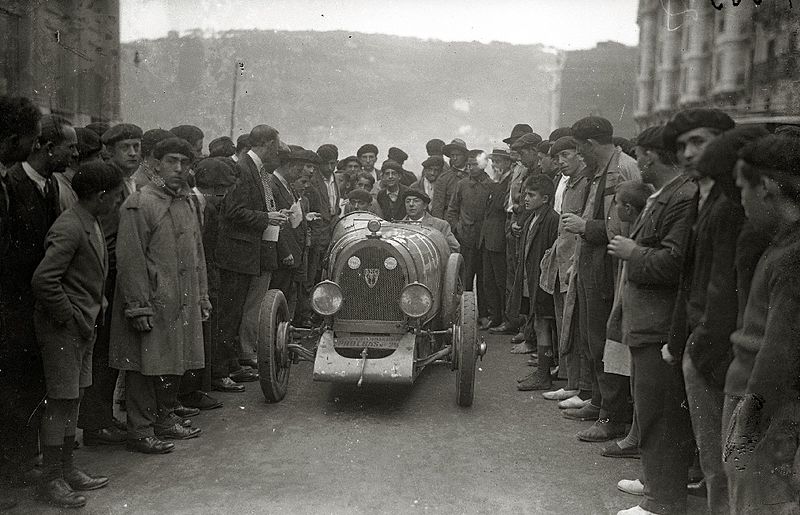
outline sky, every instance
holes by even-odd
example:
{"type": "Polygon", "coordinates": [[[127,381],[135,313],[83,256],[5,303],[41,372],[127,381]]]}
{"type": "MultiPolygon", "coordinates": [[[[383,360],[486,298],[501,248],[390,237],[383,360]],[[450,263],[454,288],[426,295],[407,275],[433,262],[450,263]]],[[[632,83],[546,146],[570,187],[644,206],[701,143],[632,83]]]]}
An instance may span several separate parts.
{"type": "Polygon", "coordinates": [[[636,24],[637,0],[219,0],[121,0],[121,41],[127,42],[139,39],[154,39],[166,36],[171,29],[180,32],[196,28],[219,31],[233,29],[307,30],[324,31],[340,30],[368,33],[378,33],[450,41],[500,41],[515,44],[540,44],[564,50],[591,48],[599,41],[613,40],[630,45],[638,45],[638,28],[636,24]]]}

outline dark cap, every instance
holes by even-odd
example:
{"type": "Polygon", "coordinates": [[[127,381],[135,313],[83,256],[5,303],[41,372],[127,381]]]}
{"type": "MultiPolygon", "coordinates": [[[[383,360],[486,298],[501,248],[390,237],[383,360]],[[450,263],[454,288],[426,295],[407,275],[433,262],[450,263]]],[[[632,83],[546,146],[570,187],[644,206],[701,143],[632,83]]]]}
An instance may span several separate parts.
{"type": "Polygon", "coordinates": [[[169,130],[176,136],[183,139],[187,141],[191,144],[193,144],[197,141],[204,138],[204,134],[202,130],[196,126],[190,125],[180,125],[169,130]]]}
{"type": "Polygon", "coordinates": [[[409,158],[408,154],[399,148],[395,147],[390,147],[387,154],[388,158],[401,164],[401,165],[409,158]]]}
{"type": "Polygon", "coordinates": [[[401,165],[395,161],[391,160],[387,160],[383,162],[381,167],[381,171],[390,170],[388,169],[394,170],[402,174],[404,170],[403,169],[402,165],[401,165]]]}
{"type": "Polygon", "coordinates": [[[663,124],[658,126],[648,127],[641,132],[634,140],[635,145],[646,149],[665,150],[666,148],[663,137],[664,133],[664,128],[663,124]]]}
{"type": "Polygon", "coordinates": [[[550,133],[548,140],[554,142],[563,137],[567,136],[571,136],[573,135],[571,127],[559,127],[550,133]]]}
{"type": "Polygon", "coordinates": [[[413,189],[408,189],[403,191],[400,195],[400,201],[404,203],[407,198],[417,198],[421,200],[426,204],[429,204],[431,201],[430,197],[425,193],[421,191],[413,189]]]}
{"type": "Polygon", "coordinates": [[[679,136],[694,129],[701,128],[706,128],[715,129],[723,132],[731,129],[735,126],[735,122],[726,114],[722,111],[717,109],[711,109],[698,108],[684,110],[677,113],[666,124],[663,137],[665,145],[671,149],[675,148],[679,136]]]}
{"type": "Polygon", "coordinates": [[[78,152],[81,159],[85,158],[100,151],[102,148],[100,137],[93,130],[83,127],[75,128],[78,141],[78,152]]]}
{"type": "Polygon", "coordinates": [[[246,148],[250,147],[249,138],[249,133],[247,134],[243,134],[238,137],[236,141],[236,145],[237,151],[246,148]]]}
{"type": "Polygon", "coordinates": [[[577,150],[577,141],[571,136],[564,136],[557,139],[552,145],[550,151],[553,155],[557,155],[560,152],[566,150],[577,150]]]}
{"type": "Polygon", "coordinates": [[[91,130],[97,134],[99,138],[102,138],[103,134],[111,128],[110,124],[106,122],[94,122],[89,124],[84,128],[91,130]]]}
{"type": "Polygon", "coordinates": [[[348,200],[353,201],[359,201],[367,203],[371,203],[373,199],[369,192],[357,188],[352,190],[348,194],[348,200]]]}
{"type": "Polygon", "coordinates": [[[515,141],[525,134],[533,133],[533,130],[531,126],[527,124],[516,124],[513,128],[509,137],[502,140],[504,142],[509,145],[513,144],[515,141]]]}
{"type": "Polygon", "coordinates": [[[124,140],[135,139],[141,139],[143,134],[141,128],[133,124],[123,123],[114,126],[109,129],[102,135],[101,139],[104,145],[112,146],[117,142],[124,140]]]}
{"type": "Polygon", "coordinates": [[[232,172],[230,166],[220,157],[211,157],[202,160],[195,165],[194,170],[195,181],[198,187],[220,187],[232,185],[235,181],[235,177],[232,172]]]}
{"type": "Polygon", "coordinates": [[[157,143],[165,139],[175,137],[172,133],[163,129],[158,128],[156,129],[150,129],[143,134],[141,144],[141,152],[144,157],[151,155],[157,143]]]}
{"type": "Polygon", "coordinates": [[[423,168],[436,167],[443,168],[444,164],[444,160],[442,156],[438,155],[432,155],[422,162],[421,164],[423,168]]]}
{"type": "Polygon", "coordinates": [[[153,151],[154,158],[159,160],[168,154],[179,154],[184,156],[187,158],[194,158],[194,151],[190,144],[184,139],[172,136],[157,143],[153,151]]]}
{"type": "Polygon", "coordinates": [[[322,161],[327,161],[338,160],[338,147],[330,143],[326,143],[319,147],[316,153],[322,161]]]}
{"type": "Polygon", "coordinates": [[[542,142],[541,136],[535,133],[529,133],[523,135],[512,144],[511,147],[512,150],[519,150],[525,148],[536,148],[538,144],[542,142]]]}
{"type": "Polygon", "coordinates": [[[357,154],[358,158],[364,154],[368,153],[372,153],[376,155],[377,157],[378,153],[378,148],[373,144],[364,144],[358,149],[357,154]]]}
{"type": "Polygon", "coordinates": [[[746,125],[731,129],[709,143],[704,149],[697,164],[696,169],[701,175],[717,179],[723,176],[730,178],[738,158],[738,151],[749,143],[770,134],[762,125],[746,125]]]}
{"type": "Polygon", "coordinates": [[[429,156],[439,155],[439,156],[443,155],[442,150],[445,144],[444,140],[438,139],[430,139],[426,144],[426,151],[429,156]]]}
{"type": "Polygon", "coordinates": [[[360,168],[361,164],[359,160],[356,156],[349,156],[339,161],[337,165],[337,169],[342,170],[347,166],[348,162],[355,162],[360,168]]]}
{"type": "Polygon", "coordinates": [[[222,136],[212,140],[209,144],[209,153],[210,157],[230,157],[236,153],[236,148],[230,137],[226,136],[222,136]]]}
{"type": "Polygon", "coordinates": [[[550,142],[545,140],[538,144],[536,148],[537,152],[547,154],[549,153],[551,148],[551,144],[550,142]]]}
{"type": "Polygon", "coordinates": [[[461,139],[456,138],[442,148],[443,155],[450,157],[450,153],[454,150],[458,150],[464,152],[465,154],[469,152],[465,142],[461,139]]]}
{"type": "Polygon", "coordinates": [[[613,127],[610,121],[604,118],[595,116],[589,116],[579,120],[572,125],[573,136],[578,140],[601,139],[613,137],[613,127]]]}

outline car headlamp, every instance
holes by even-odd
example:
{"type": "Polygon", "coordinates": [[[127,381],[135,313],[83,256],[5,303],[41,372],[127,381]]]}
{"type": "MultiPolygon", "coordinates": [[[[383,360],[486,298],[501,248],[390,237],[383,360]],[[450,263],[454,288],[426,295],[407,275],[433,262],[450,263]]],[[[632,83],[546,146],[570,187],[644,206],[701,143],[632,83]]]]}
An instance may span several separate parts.
{"type": "Polygon", "coordinates": [[[416,282],[406,286],[402,291],[400,297],[400,307],[404,314],[412,318],[417,318],[422,317],[429,313],[433,305],[433,298],[429,289],[421,283],[416,282]]]}
{"type": "Polygon", "coordinates": [[[343,294],[341,288],[334,282],[327,280],[319,283],[312,289],[311,296],[311,305],[313,310],[317,313],[323,316],[331,316],[341,309],[343,301],[343,294]]]}

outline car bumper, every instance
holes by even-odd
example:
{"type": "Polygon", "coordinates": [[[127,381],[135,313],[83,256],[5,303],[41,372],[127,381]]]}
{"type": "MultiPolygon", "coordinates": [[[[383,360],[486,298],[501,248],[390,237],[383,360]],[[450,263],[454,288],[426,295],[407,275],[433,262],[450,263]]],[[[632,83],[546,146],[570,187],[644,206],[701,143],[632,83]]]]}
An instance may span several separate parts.
{"type": "Polygon", "coordinates": [[[412,384],[414,377],[414,357],[415,335],[411,333],[403,335],[396,350],[388,357],[371,359],[367,356],[366,363],[360,358],[346,358],[337,353],[334,347],[333,331],[328,330],[321,336],[317,349],[313,373],[313,380],[323,382],[349,383],[394,384],[412,384]]]}

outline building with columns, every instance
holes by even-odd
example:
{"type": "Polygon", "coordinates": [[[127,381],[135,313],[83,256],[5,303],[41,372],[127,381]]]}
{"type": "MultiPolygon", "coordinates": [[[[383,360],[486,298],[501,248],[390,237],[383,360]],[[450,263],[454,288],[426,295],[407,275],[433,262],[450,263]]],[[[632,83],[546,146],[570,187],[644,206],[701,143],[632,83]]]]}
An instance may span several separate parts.
{"type": "Polygon", "coordinates": [[[742,0],[736,5],[730,0],[715,0],[718,10],[710,0],[640,0],[638,14],[640,33],[640,53],[637,86],[638,95],[635,119],[640,129],[664,122],[678,110],[693,107],[714,107],[726,110],[737,122],[780,123],[785,122],[800,123],[800,9],[790,8],[788,0],[774,0],[757,5],[752,0],[742,0]]]}
{"type": "Polygon", "coordinates": [[[94,121],[118,121],[120,116],[119,71],[119,0],[4,0],[0,6],[0,95],[27,96],[45,113],[59,114],[79,125],[85,125],[94,121]]]}

